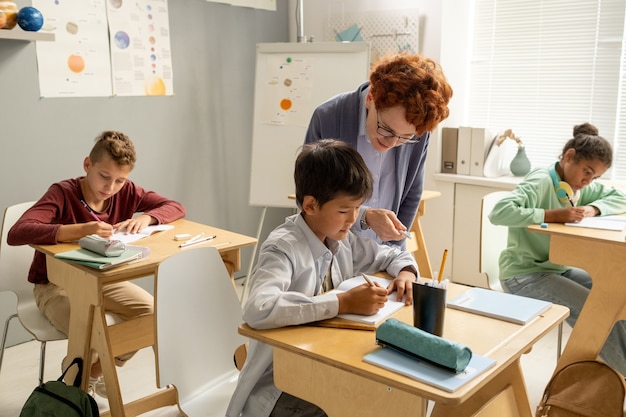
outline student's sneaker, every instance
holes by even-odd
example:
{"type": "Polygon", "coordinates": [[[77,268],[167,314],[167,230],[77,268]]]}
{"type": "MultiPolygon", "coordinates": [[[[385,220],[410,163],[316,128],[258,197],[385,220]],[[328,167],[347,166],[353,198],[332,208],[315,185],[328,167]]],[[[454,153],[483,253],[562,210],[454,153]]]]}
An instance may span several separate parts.
{"type": "Polygon", "coordinates": [[[105,387],[104,379],[102,376],[95,378],[90,376],[88,388],[88,393],[93,396],[97,395],[104,398],[107,398],[106,385],[105,387]]]}

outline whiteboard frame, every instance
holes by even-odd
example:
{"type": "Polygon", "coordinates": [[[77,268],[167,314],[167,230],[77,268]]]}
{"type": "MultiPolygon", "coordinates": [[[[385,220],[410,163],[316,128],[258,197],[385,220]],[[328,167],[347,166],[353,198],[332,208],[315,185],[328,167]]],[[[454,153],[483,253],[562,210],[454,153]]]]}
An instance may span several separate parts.
{"type": "Polygon", "coordinates": [[[321,43],[257,43],[257,57],[256,61],[252,153],[249,204],[253,206],[295,208],[295,202],[287,197],[295,192],[293,173],[295,160],[304,140],[310,117],[317,106],[340,93],[356,90],[358,86],[368,79],[370,64],[370,44],[365,42],[343,43],[331,42],[321,43]],[[287,57],[297,57],[306,59],[311,61],[311,80],[310,107],[299,118],[307,118],[304,126],[289,124],[272,124],[266,119],[268,100],[264,93],[265,85],[269,77],[267,73],[268,59],[282,56],[287,57]]]}

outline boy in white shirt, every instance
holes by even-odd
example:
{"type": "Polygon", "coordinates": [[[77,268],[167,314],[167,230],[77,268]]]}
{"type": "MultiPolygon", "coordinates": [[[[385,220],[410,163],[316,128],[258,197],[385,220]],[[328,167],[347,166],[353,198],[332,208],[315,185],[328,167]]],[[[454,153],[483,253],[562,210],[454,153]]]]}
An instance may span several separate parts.
{"type": "MultiPolygon", "coordinates": [[[[301,213],[288,217],[285,223],[275,229],[261,247],[257,268],[250,282],[250,295],[244,307],[243,319],[253,328],[266,329],[303,324],[330,318],[343,313],[373,315],[387,302],[387,295],[394,291],[409,306],[412,302],[412,285],[419,272],[412,256],[396,247],[384,246],[369,238],[358,237],[349,230],[358,217],[360,206],[372,192],[372,177],[359,153],[344,142],[332,140],[322,140],[304,146],[295,163],[296,199],[302,209],[301,213]],[[364,273],[373,273],[384,270],[395,278],[388,288],[365,284],[343,293],[328,292],[342,281],[364,273]]],[[[246,362],[240,374],[239,381],[226,413],[227,417],[282,417],[291,416],[322,417],[327,416],[319,407],[280,391],[273,383],[272,347],[257,341],[251,341],[246,362]]]]}

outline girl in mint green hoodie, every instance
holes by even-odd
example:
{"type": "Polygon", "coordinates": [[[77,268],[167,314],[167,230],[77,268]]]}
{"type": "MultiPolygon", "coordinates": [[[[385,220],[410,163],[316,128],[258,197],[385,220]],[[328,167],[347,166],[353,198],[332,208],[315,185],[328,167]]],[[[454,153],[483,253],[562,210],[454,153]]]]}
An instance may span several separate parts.
{"type": "MultiPolygon", "coordinates": [[[[538,168],[530,172],[511,194],[497,203],[488,217],[493,224],[509,227],[507,247],[501,254],[499,260],[500,278],[503,289],[508,292],[551,302],[569,307],[570,315],[567,321],[572,327],[576,322],[592,284],[591,276],[582,269],[554,264],[549,261],[549,235],[532,232],[527,229],[530,224],[577,222],[586,217],[616,214],[626,212],[626,196],[618,190],[595,181],[609,169],[612,163],[612,148],[607,140],[599,136],[596,127],[587,123],[574,127],[574,137],[567,142],[558,161],[548,168],[538,168]]],[[[623,322],[618,322],[608,338],[600,355],[609,365],[626,375],[626,327],[623,322]]]]}

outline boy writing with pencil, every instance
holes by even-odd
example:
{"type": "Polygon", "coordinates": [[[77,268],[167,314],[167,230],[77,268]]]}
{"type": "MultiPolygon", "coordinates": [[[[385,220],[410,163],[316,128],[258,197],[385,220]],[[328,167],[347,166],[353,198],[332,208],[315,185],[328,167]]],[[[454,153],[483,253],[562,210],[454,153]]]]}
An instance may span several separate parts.
{"type": "MultiPolygon", "coordinates": [[[[185,209],[181,204],[140,187],[127,179],[136,161],[135,149],[130,139],[122,133],[114,131],[106,131],[97,137],[90,153],[83,161],[85,176],[59,182],[51,185],[46,193],[29,209],[20,218],[9,231],[7,241],[9,245],[42,244],[53,244],[78,240],[85,236],[95,234],[103,238],[110,238],[115,231],[138,232],[149,225],[169,223],[185,216],[185,209]]],[[[38,307],[57,329],[67,335],[69,331],[70,311],[69,300],[63,289],[48,281],[45,254],[36,251],[27,279],[34,284],[34,294],[38,307]]],[[[140,287],[130,282],[120,282],[103,286],[104,311],[115,314],[124,320],[152,314],[153,310],[153,297],[140,287]]],[[[98,359],[94,357],[91,369],[90,390],[102,396],[106,396],[106,391],[101,377],[102,373],[98,359]]],[[[120,366],[133,355],[128,353],[115,359],[120,366]]]]}
{"type": "MultiPolygon", "coordinates": [[[[275,229],[261,247],[257,268],[251,279],[250,295],[244,307],[243,318],[254,329],[267,329],[308,323],[330,318],[343,313],[373,315],[386,303],[388,294],[396,290],[400,301],[403,297],[407,305],[412,304],[412,284],[417,278],[417,266],[412,256],[396,247],[384,246],[369,238],[358,237],[349,230],[358,217],[360,206],[372,191],[372,177],[359,153],[347,144],[333,140],[323,140],[304,146],[296,161],[294,174],[297,201],[302,208],[301,213],[287,218],[283,224],[275,229]],[[365,283],[343,293],[328,292],[342,281],[364,273],[373,273],[384,270],[395,278],[387,288],[365,283]]],[[[240,417],[327,416],[319,407],[280,391],[273,383],[272,347],[257,341],[251,341],[247,358],[227,411],[226,417],[240,417]]]]}

